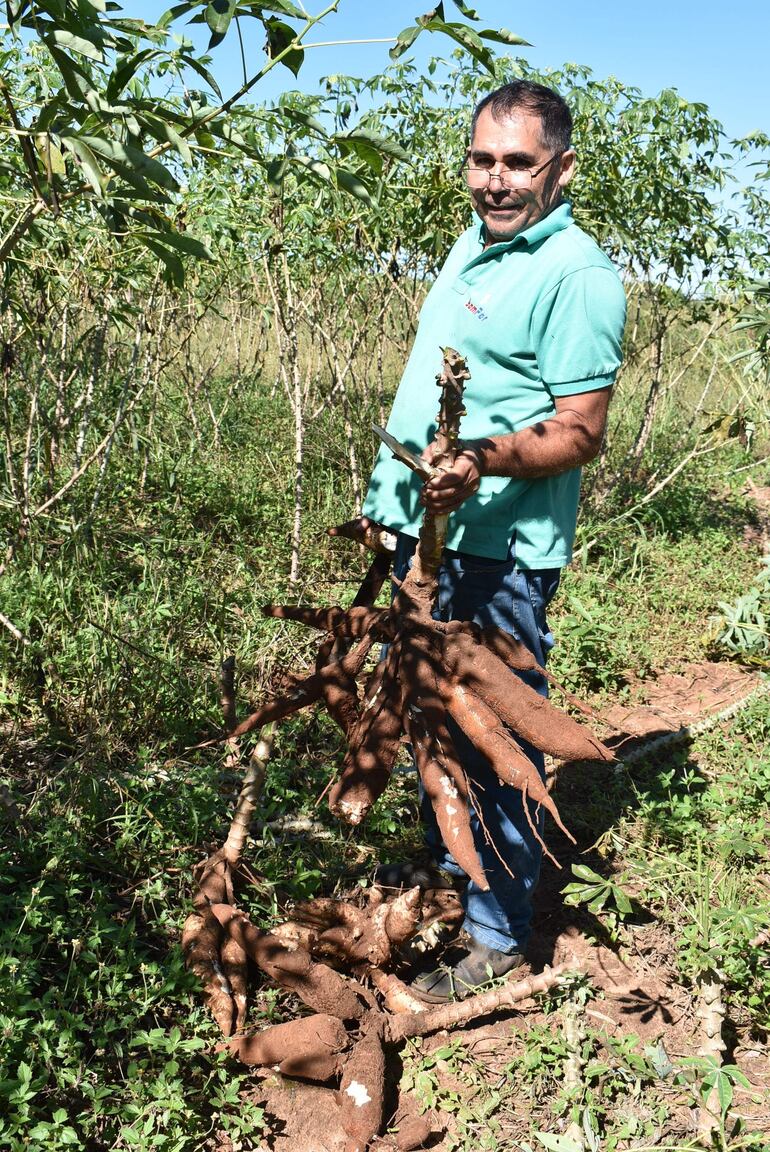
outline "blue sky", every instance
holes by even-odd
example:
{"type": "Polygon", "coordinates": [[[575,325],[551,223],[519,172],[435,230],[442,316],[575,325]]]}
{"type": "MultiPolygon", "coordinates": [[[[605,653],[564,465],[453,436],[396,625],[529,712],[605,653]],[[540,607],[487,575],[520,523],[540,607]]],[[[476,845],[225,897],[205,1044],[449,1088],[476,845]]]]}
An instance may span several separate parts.
{"type": "MultiPolygon", "coordinates": [[[[517,50],[535,67],[557,67],[568,61],[590,66],[599,78],[612,74],[650,94],[674,85],[687,100],[704,101],[723,123],[729,136],[743,135],[758,128],[770,132],[770,97],[768,93],[768,50],[770,46],[770,0],[733,0],[732,4],[710,0],[648,0],[644,3],[624,4],[622,0],[552,0],[535,8],[502,0],[474,0],[482,22],[476,27],[505,27],[532,42],[533,48],[517,50]]],[[[310,32],[308,43],[371,37],[392,37],[430,7],[430,0],[340,0],[339,10],[310,32]]],[[[278,66],[254,91],[255,99],[273,101],[284,87],[300,87],[314,92],[321,76],[336,72],[367,76],[385,67],[389,44],[345,45],[309,50],[297,82],[285,68],[278,66]]],[[[213,54],[213,71],[226,94],[237,87],[241,73],[239,49],[233,31],[213,54]]],[[[247,61],[256,70],[263,58],[261,29],[255,21],[244,21],[247,61]]],[[[422,36],[410,55],[423,64],[429,55],[448,54],[453,46],[445,38],[422,36]]],[[[151,0],[135,4],[125,0],[126,13],[153,19],[166,7],[151,0]]],[[[323,9],[323,0],[305,1],[310,14],[323,9]]],[[[458,14],[451,0],[444,0],[447,20],[458,14]]]]}

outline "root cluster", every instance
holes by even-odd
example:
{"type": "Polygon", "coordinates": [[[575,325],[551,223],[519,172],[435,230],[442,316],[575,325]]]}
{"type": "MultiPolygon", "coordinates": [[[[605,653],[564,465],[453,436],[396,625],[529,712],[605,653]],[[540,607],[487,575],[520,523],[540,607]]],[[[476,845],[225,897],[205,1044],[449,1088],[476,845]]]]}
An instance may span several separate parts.
{"type": "MultiPolygon", "coordinates": [[[[341,1123],[348,1137],[347,1152],[365,1152],[382,1128],[387,1048],[405,1039],[462,1024],[478,1016],[509,1008],[563,981],[568,966],[555,967],[535,976],[497,988],[459,1003],[431,1009],[416,999],[396,976],[382,971],[393,951],[418,929],[424,904],[418,887],[389,900],[375,887],[365,906],[327,899],[314,900],[295,909],[293,920],[267,933],[258,929],[234,905],[216,904],[211,911],[224,935],[223,948],[231,941],[271,982],[294,994],[314,1013],[252,1033],[232,1035],[219,1046],[246,1064],[272,1067],[283,1074],[316,1082],[337,1084],[341,1123]]],[[[219,975],[213,972],[211,983],[219,989],[219,975]]]]}

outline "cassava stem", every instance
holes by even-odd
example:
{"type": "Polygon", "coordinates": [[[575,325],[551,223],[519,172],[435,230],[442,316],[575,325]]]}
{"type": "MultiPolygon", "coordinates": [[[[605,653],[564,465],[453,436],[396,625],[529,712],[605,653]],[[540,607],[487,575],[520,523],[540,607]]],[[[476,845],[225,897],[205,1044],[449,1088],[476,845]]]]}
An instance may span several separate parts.
{"type": "Polygon", "coordinates": [[[579,964],[575,961],[547,968],[540,974],[468,998],[458,1003],[452,1003],[411,1015],[403,1014],[388,1020],[386,1034],[387,1041],[397,1042],[408,1037],[426,1035],[432,1032],[450,1028],[514,1005],[524,1000],[546,991],[564,981],[570,975],[579,971],[579,964]]]}

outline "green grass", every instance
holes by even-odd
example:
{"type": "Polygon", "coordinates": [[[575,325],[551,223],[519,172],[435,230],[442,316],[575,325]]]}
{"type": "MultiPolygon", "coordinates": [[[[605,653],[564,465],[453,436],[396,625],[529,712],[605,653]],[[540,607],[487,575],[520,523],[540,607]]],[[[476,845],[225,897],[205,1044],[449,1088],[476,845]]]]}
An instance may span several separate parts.
{"type": "MultiPolygon", "coordinates": [[[[742,525],[754,523],[755,509],[746,496],[726,490],[728,472],[735,460],[728,453],[722,475],[704,467],[695,468],[630,518],[618,521],[613,506],[585,511],[576,542],[576,561],[566,570],[550,615],[558,643],[552,658],[552,671],[571,686],[616,693],[654,669],[675,669],[682,664],[703,659],[713,641],[708,622],[718,600],[731,600],[747,588],[756,565],[755,553],[741,546],[742,525]]],[[[627,491],[625,499],[633,506],[643,488],[627,491]]]]}

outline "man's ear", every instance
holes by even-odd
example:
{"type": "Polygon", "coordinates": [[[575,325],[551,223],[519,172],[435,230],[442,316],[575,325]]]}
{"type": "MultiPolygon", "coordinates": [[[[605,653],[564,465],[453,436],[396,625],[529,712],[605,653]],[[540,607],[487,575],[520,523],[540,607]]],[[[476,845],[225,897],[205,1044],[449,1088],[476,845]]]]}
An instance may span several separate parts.
{"type": "Polygon", "coordinates": [[[563,188],[570,182],[574,175],[576,154],[574,149],[569,149],[562,154],[560,161],[558,180],[559,186],[563,188]]]}

